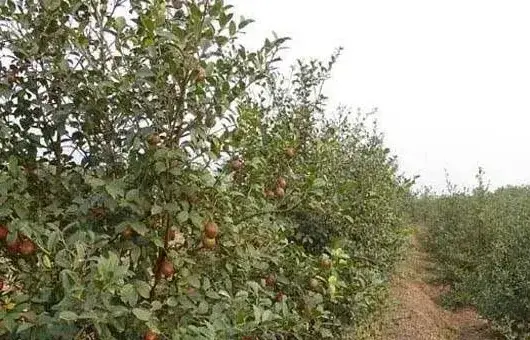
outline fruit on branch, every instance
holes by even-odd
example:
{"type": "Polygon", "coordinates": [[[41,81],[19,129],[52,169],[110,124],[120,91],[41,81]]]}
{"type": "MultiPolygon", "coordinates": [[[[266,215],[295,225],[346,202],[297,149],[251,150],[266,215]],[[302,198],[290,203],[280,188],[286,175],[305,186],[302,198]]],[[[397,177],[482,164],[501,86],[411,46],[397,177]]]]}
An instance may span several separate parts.
{"type": "Polygon", "coordinates": [[[4,225],[0,225],[0,240],[4,240],[6,239],[9,232],[8,227],[4,225]]]}
{"type": "Polygon", "coordinates": [[[295,156],[296,152],[297,151],[293,148],[291,147],[287,147],[289,148],[286,148],[285,153],[289,158],[293,158],[295,156]]]}
{"type": "Polygon", "coordinates": [[[204,233],[207,238],[214,239],[218,234],[218,225],[214,222],[210,221],[206,223],[204,227],[204,233]]]}
{"type": "Polygon", "coordinates": [[[19,253],[25,256],[32,255],[36,250],[36,246],[34,242],[29,239],[23,239],[19,244],[19,250],[17,251],[21,252],[19,253]]]}
{"type": "Polygon", "coordinates": [[[277,183],[277,187],[279,187],[283,189],[285,189],[287,186],[287,182],[285,178],[280,176],[277,180],[276,185],[277,183]]]}
{"type": "Polygon", "coordinates": [[[279,198],[283,198],[285,195],[285,190],[281,187],[277,187],[275,191],[275,196],[277,196],[279,198]]]}
{"type": "Polygon", "coordinates": [[[204,237],[202,241],[203,245],[206,249],[213,249],[216,245],[216,240],[217,239],[213,238],[204,237]]]}
{"type": "Polygon", "coordinates": [[[160,264],[159,270],[162,275],[167,278],[171,278],[175,273],[175,270],[173,265],[172,262],[167,259],[164,259],[160,264]]]}

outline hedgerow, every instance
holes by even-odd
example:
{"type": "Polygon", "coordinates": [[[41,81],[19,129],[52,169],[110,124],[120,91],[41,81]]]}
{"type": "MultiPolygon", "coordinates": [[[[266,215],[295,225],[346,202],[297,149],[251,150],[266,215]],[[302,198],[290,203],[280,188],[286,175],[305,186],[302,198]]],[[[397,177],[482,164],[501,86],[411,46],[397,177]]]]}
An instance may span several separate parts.
{"type": "Polygon", "coordinates": [[[451,306],[475,306],[480,314],[494,322],[495,326],[509,339],[526,339],[530,334],[528,319],[530,315],[530,305],[528,301],[530,274],[529,250],[530,246],[530,216],[527,211],[530,206],[530,189],[525,186],[508,186],[492,191],[484,184],[484,174],[481,169],[478,175],[479,183],[473,190],[459,189],[451,185],[449,194],[437,196],[424,194],[416,203],[416,215],[427,227],[428,247],[432,252],[436,261],[439,278],[451,285],[451,290],[444,300],[451,306]]]}
{"type": "Polygon", "coordinates": [[[239,36],[251,20],[235,19],[231,7],[220,1],[9,1],[0,9],[3,47],[0,118],[0,334],[13,339],[296,339],[334,338],[363,323],[376,307],[399,252],[402,238],[402,203],[412,182],[398,175],[396,160],[390,156],[381,136],[362,114],[355,119],[348,110],[338,109],[333,119],[326,115],[326,98],[320,92],[340,52],[333,54],[329,62],[299,61],[289,79],[274,70],[286,38],[267,39],[261,48],[252,51],[239,44],[239,36]]]}

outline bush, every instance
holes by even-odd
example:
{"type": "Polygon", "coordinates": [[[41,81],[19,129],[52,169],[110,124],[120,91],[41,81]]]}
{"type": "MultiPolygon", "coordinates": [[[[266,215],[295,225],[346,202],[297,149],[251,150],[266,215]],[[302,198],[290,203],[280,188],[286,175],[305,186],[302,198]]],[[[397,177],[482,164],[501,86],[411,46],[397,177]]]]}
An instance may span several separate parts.
{"type": "Polygon", "coordinates": [[[359,325],[374,306],[399,252],[401,221],[400,206],[411,182],[398,176],[394,159],[389,156],[381,137],[361,120],[352,122],[345,111],[335,120],[324,119],[325,98],[319,91],[339,53],[335,53],[328,65],[317,61],[299,62],[291,84],[273,70],[285,38],[266,40],[263,47],[253,52],[238,44],[238,37],[251,20],[236,20],[223,1],[203,2],[165,1],[89,2],[73,0],[68,2],[8,2],[0,11],[7,28],[1,34],[9,61],[2,69],[0,120],[0,257],[1,287],[0,334],[19,339],[133,339],[137,338],[182,339],[320,339],[343,335],[346,325],[359,325]],[[297,227],[290,214],[295,211],[312,211],[335,222],[340,238],[311,251],[289,243],[297,227]],[[120,16],[127,5],[131,16],[120,16]]]}
{"type": "Polygon", "coordinates": [[[530,312],[530,305],[527,300],[530,268],[529,255],[530,220],[527,213],[530,203],[530,191],[528,187],[504,187],[492,192],[483,183],[483,173],[481,169],[478,176],[479,184],[473,191],[453,189],[449,195],[439,197],[425,196],[418,202],[427,217],[424,221],[429,228],[429,247],[437,260],[441,278],[452,285],[452,290],[445,300],[453,305],[474,305],[482,315],[495,322],[498,329],[509,339],[526,339],[530,333],[530,328],[527,322],[530,312]]]}

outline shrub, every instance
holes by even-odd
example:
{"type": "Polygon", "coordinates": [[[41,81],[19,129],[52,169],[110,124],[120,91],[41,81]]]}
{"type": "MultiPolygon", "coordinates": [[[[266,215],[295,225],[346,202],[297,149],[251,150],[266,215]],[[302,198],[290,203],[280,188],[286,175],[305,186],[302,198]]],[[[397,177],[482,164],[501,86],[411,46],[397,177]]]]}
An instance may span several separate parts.
{"type": "Polygon", "coordinates": [[[313,61],[298,63],[291,87],[273,68],[285,38],[266,40],[262,48],[250,52],[236,40],[250,20],[237,20],[224,1],[129,1],[94,2],[74,1],[20,2],[9,1],[0,11],[7,28],[1,32],[9,63],[2,70],[0,121],[0,221],[7,233],[0,241],[0,272],[4,273],[1,290],[0,333],[22,339],[133,339],[138,337],[168,339],[230,339],[239,338],[282,339],[319,339],[342,335],[345,323],[356,326],[371,309],[398,253],[401,223],[398,207],[410,183],[397,176],[395,162],[386,152],[379,135],[358,121],[324,119],[325,98],[319,91],[339,53],[334,54],[329,64],[313,61]],[[327,244],[331,264],[321,266],[322,255],[289,243],[296,227],[289,214],[295,210],[316,212],[336,222],[341,234],[340,242],[327,244]],[[117,14],[129,9],[128,18],[117,14]]]}
{"type": "Polygon", "coordinates": [[[423,222],[429,227],[429,246],[437,261],[441,278],[452,285],[452,290],[446,298],[447,302],[453,305],[474,305],[482,315],[492,320],[507,338],[524,339],[530,334],[527,320],[530,313],[530,305],[527,300],[530,265],[528,261],[529,237],[529,220],[527,212],[530,202],[530,192],[528,187],[504,187],[491,192],[483,183],[483,173],[481,169],[478,175],[479,185],[473,190],[452,190],[449,195],[438,197],[426,196],[418,203],[422,205],[426,218],[423,222]]]}

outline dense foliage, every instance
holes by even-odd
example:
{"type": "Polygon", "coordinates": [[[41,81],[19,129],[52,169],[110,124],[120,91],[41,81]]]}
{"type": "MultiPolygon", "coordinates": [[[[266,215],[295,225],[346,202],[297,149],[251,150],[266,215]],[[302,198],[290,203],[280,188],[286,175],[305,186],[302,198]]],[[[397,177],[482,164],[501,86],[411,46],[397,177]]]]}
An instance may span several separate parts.
{"type": "Polygon", "coordinates": [[[508,339],[527,339],[530,335],[530,305],[528,298],[530,291],[530,205],[530,187],[502,187],[494,191],[489,190],[483,181],[483,170],[478,173],[479,185],[472,190],[458,190],[455,186],[449,185],[449,194],[437,196],[426,192],[415,204],[415,217],[423,222],[428,228],[428,245],[437,260],[437,268],[442,279],[451,284],[452,290],[445,300],[452,305],[474,305],[482,315],[495,322],[496,326],[508,339]]]}
{"type": "Polygon", "coordinates": [[[399,252],[402,238],[402,204],[411,182],[398,175],[395,159],[389,155],[377,130],[363,115],[352,116],[349,111],[339,108],[332,119],[326,118],[322,88],[339,53],[335,53],[328,64],[312,60],[298,63],[288,79],[273,70],[285,38],[266,40],[262,48],[249,52],[237,39],[250,20],[235,20],[231,8],[220,1],[119,0],[109,1],[8,1],[0,9],[2,52],[0,95],[0,334],[15,339],[316,339],[335,337],[362,324],[377,304],[399,252]]]}

